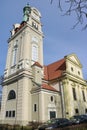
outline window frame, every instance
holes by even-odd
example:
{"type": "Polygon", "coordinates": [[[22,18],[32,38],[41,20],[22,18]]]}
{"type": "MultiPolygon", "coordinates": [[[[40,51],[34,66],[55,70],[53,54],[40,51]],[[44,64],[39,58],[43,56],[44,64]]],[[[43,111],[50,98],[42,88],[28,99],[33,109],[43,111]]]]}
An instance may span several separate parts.
{"type": "Polygon", "coordinates": [[[86,101],[85,94],[84,90],[82,90],[82,95],[84,103],[86,101]]]}
{"type": "Polygon", "coordinates": [[[87,108],[85,108],[85,112],[87,115],[87,108]]]}
{"type": "Polygon", "coordinates": [[[49,112],[50,116],[50,119],[55,118],[56,118],[56,111],[51,111],[49,112]]]}
{"type": "Polygon", "coordinates": [[[15,110],[9,110],[11,111],[6,111],[5,117],[8,118],[14,118],[15,116],[15,110]]]}
{"type": "Polygon", "coordinates": [[[34,61],[38,61],[38,45],[34,44],[32,44],[32,60],[34,61]]]}
{"type": "Polygon", "coordinates": [[[14,90],[10,90],[8,94],[8,100],[16,99],[16,94],[14,90]]]}
{"type": "Polygon", "coordinates": [[[17,59],[18,46],[18,40],[16,40],[13,47],[12,54],[12,66],[16,65],[17,59]]]}
{"type": "Polygon", "coordinates": [[[74,88],[72,88],[73,95],[73,99],[76,100],[77,100],[76,91],[76,89],[74,88]]]}
{"type": "Polygon", "coordinates": [[[75,108],[75,114],[79,114],[79,109],[77,108],[75,108]]]}
{"type": "Polygon", "coordinates": [[[12,113],[12,117],[15,117],[15,110],[13,110],[12,113]]]}
{"type": "Polygon", "coordinates": [[[9,111],[6,111],[6,115],[4,116],[8,117],[9,115],[9,111]]]}
{"type": "Polygon", "coordinates": [[[54,96],[50,96],[50,101],[53,102],[54,102],[54,96]]]}
{"type": "Polygon", "coordinates": [[[34,106],[33,110],[35,111],[33,112],[37,112],[37,104],[35,102],[34,106]]]}
{"type": "Polygon", "coordinates": [[[8,117],[11,117],[11,111],[9,111],[9,113],[8,117]]]}

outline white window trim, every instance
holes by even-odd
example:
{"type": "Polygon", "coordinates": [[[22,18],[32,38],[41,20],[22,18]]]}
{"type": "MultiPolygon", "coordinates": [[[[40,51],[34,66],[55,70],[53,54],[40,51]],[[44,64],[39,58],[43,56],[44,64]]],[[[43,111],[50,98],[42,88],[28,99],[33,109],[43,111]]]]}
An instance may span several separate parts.
{"type": "Polygon", "coordinates": [[[32,61],[38,61],[38,45],[34,44],[32,44],[32,61]]]}

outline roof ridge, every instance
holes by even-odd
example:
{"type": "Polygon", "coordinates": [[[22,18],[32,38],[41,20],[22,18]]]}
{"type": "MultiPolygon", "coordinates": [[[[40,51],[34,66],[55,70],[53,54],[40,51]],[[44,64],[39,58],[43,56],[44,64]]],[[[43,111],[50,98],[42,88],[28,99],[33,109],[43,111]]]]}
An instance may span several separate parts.
{"type": "Polygon", "coordinates": [[[61,59],[56,61],[47,65],[48,66],[59,62],[63,60],[65,60],[65,58],[63,58],[61,59]]]}

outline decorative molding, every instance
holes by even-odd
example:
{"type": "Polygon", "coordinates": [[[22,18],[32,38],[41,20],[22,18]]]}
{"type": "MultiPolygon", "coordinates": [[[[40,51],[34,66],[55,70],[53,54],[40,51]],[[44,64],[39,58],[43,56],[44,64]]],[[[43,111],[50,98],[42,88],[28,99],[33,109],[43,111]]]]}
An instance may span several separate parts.
{"type": "Polygon", "coordinates": [[[72,82],[71,86],[72,84],[72,86],[76,86],[75,82],[72,82]]]}

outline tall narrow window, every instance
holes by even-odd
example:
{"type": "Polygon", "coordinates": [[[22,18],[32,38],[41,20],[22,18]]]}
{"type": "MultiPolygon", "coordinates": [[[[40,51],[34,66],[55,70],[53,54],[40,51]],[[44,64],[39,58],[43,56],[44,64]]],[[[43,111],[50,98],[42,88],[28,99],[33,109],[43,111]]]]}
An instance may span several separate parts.
{"type": "Polygon", "coordinates": [[[75,110],[75,114],[79,114],[79,111],[77,107],[75,110]]]}
{"type": "Polygon", "coordinates": [[[16,40],[16,44],[15,42],[12,54],[12,65],[13,67],[16,63],[17,59],[17,53],[18,47],[17,43],[18,45],[18,40],[16,40]]]}
{"type": "Polygon", "coordinates": [[[53,102],[54,98],[52,95],[50,98],[51,102],[53,102]]]}
{"type": "Polygon", "coordinates": [[[85,94],[83,90],[82,91],[83,101],[86,101],[85,96],[85,94]]]}
{"type": "Polygon", "coordinates": [[[12,111],[12,117],[15,117],[15,111],[12,111]]]}
{"type": "Polygon", "coordinates": [[[74,100],[77,100],[75,88],[72,88],[73,96],[74,100]]]}
{"type": "Polygon", "coordinates": [[[11,117],[11,111],[9,111],[9,117],[11,117]]]}
{"type": "Polygon", "coordinates": [[[38,111],[37,110],[37,104],[34,104],[34,112],[38,111]]]}
{"type": "Polygon", "coordinates": [[[87,115],[87,109],[86,107],[85,112],[87,115]]]}
{"type": "Polygon", "coordinates": [[[12,65],[15,65],[16,64],[16,60],[17,48],[14,48],[13,53],[12,61],[12,65]]]}
{"type": "Polygon", "coordinates": [[[6,116],[7,118],[9,114],[7,110],[6,112],[6,116]]]}
{"type": "Polygon", "coordinates": [[[32,46],[32,59],[33,61],[37,61],[38,59],[38,46],[34,44],[32,46]]]}

